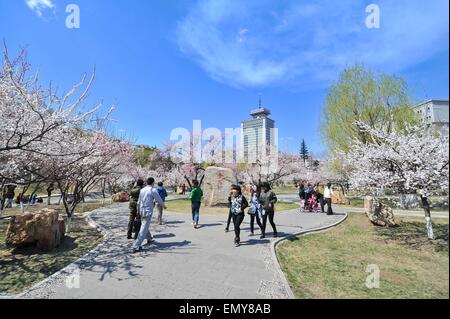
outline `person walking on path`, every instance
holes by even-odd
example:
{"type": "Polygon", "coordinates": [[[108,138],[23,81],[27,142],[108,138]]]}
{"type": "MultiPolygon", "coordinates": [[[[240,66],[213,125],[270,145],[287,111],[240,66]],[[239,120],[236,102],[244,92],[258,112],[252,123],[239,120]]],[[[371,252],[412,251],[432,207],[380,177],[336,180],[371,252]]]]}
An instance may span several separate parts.
{"type": "Polygon", "coordinates": [[[317,183],[314,189],[314,193],[315,193],[320,204],[322,214],[323,213],[325,213],[324,208],[325,205],[323,191],[323,187],[321,187],[319,183],[317,183]]]}
{"type": "MultiPolygon", "coordinates": [[[[227,222],[225,230],[225,232],[229,232],[229,228],[232,220],[231,203],[232,199],[232,193],[231,190],[228,196],[228,209],[229,207],[227,222]]],[[[231,189],[232,189],[237,186],[234,184],[233,184],[231,185],[231,189]]]]}
{"type": "Polygon", "coordinates": [[[234,185],[231,190],[231,210],[234,227],[235,235],[234,243],[237,248],[240,244],[240,227],[245,217],[244,211],[248,206],[248,202],[244,195],[243,197],[241,186],[234,185]]]}
{"type": "Polygon", "coordinates": [[[14,199],[16,186],[14,185],[7,185],[7,188],[5,196],[6,200],[6,202],[5,209],[10,208],[12,208],[12,206],[14,199]]]}
{"type": "Polygon", "coordinates": [[[157,190],[154,186],[155,180],[151,176],[147,181],[147,186],[141,190],[137,204],[137,212],[141,219],[142,223],[136,242],[135,242],[132,250],[134,254],[134,252],[142,250],[142,244],[145,239],[147,239],[147,244],[151,242],[151,235],[149,230],[154,207],[154,202],[159,204],[166,209],[165,205],[159,194],[157,190]]]}
{"type": "Polygon", "coordinates": [[[332,204],[332,199],[333,195],[332,184],[330,183],[328,183],[325,188],[324,191],[324,195],[325,201],[327,205],[327,215],[333,215],[332,204]]]}
{"type": "MultiPolygon", "coordinates": [[[[168,195],[166,190],[164,187],[162,182],[159,182],[158,185],[157,189],[158,193],[163,201],[164,203],[168,195]]],[[[162,225],[162,217],[164,208],[158,203],[156,203],[156,207],[158,212],[158,215],[157,224],[162,225]]]]}
{"type": "MultiPolygon", "coordinates": [[[[135,221],[137,218],[137,205],[141,189],[144,187],[144,182],[141,178],[139,181],[138,179],[129,193],[130,197],[129,202],[130,215],[129,218],[127,235],[127,239],[132,239],[132,235],[135,221]]],[[[137,239],[138,231],[135,234],[134,239],[136,240],[137,239]]]]}
{"type": "Polygon", "coordinates": [[[299,187],[300,206],[300,210],[303,211],[305,206],[306,195],[305,190],[305,181],[302,181],[299,187]]]}
{"type": "Polygon", "coordinates": [[[259,198],[261,191],[261,189],[259,185],[254,185],[251,187],[250,194],[250,207],[248,211],[248,215],[249,214],[251,219],[250,222],[250,236],[254,236],[254,229],[255,219],[262,232],[263,227],[262,225],[263,217],[262,212],[263,210],[260,203],[259,202],[259,198]]]}
{"type": "Polygon", "coordinates": [[[192,212],[193,225],[196,230],[199,226],[199,216],[200,212],[201,202],[203,196],[203,192],[199,185],[199,181],[195,180],[191,183],[193,184],[193,188],[190,195],[192,212]]]}
{"type": "Polygon", "coordinates": [[[259,200],[262,206],[263,210],[263,215],[262,232],[261,239],[265,238],[265,234],[267,221],[268,218],[273,230],[273,234],[276,238],[278,235],[275,223],[274,224],[275,205],[277,201],[277,197],[271,188],[269,182],[264,182],[262,185],[262,191],[260,195],[259,200]]]}
{"type": "Polygon", "coordinates": [[[48,206],[51,205],[51,196],[53,191],[55,187],[54,188],[54,183],[50,183],[46,190],[47,194],[47,204],[48,206]]]}

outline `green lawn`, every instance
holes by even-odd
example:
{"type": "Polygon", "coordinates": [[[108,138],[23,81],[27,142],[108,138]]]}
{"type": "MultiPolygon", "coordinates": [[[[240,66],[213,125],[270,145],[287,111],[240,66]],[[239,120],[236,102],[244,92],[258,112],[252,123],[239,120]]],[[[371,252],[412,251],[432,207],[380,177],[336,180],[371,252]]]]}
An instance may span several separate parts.
{"type": "Polygon", "coordinates": [[[298,193],[299,191],[300,190],[296,187],[292,185],[288,186],[282,186],[274,187],[274,189],[273,189],[276,194],[287,194],[298,193]]]}
{"type": "MultiPolygon", "coordinates": [[[[168,211],[176,212],[181,213],[191,213],[191,204],[190,200],[183,199],[181,200],[168,201],[166,204],[168,208],[168,211]]],[[[214,215],[227,215],[230,210],[226,207],[207,207],[202,205],[200,212],[201,214],[214,215]]],[[[276,211],[283,211],[296,209],[300,207],[296,204],[285,202],[278,202],[276,205],[276,211]]]]}
{"type": "Polygon", "coordinates": [[[297,298],[440,298],[449,298],[448,220],[434,220],[436,241],[429,241],[426,236],[426,231],[423,219],[409,218],[397,218],[400,227],[384,229],[373,226],[364,214],[350,214],[347,221],[330,231],[302,236],[293,240],[283,242],[278,246],[277,253],[283,270],[297,298]],[[369,264],[376,264],[380,269],[380,289],[368,289],[365,284],[367,276],[366,269],[369,264]]]}
{"type": "MultiPolygon", "coordinates": [[[[442,199],[438,197],[432,197],[430,201],[432,206],[431,210],[437,212],[447,212],[449,211],[447,206],[442,204],[442,199]],[[436,206],[434,208],[433,205],[434,205],[436,206]]],[[[364,208],[364,198],[362,197],[349,197],[346,199],[350,202],[346,205],[341,205],[339,206],[349,207],[364,208]]],[[[381,198],[381,201],[385,203],[389,206],[396,210],[405,210],[398,207],[392,202],[388,200],[381,198]]],[[[411,209],[406,209],[409,211],[423,211],[423,209],[421,208],[415,208],[411,209]]]]}
{"type": "MultiPolygon", "coordinates": [[[[0,293],[7,293],[11,294],[18,293],[44,279],[75,261],[95,247],[102,241],[103,237],[101,233],[94,229],[79,215],[81,211],[89,211],[104,206],[102,202],[84,204],[83,210],[80,205],[77,213],[72,220],[71,228],[71,232],[67,234],[62,244],[52,252],[43,252],[31,247],[12,250],[7,248],[5,244],[6,231],[8,223],[7,221],[0,221],[0,293]]],[[[11,210],[7,210],[8,214],[18,213],[17,211],[11,210]]],[[[54,206],[51,208],[58,208],[54,206]]]]}

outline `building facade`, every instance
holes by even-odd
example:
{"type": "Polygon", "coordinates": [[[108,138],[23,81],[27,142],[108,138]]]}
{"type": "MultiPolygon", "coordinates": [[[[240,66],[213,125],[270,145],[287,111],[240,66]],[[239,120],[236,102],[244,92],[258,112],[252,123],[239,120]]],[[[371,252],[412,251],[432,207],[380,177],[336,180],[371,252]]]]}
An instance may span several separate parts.
{"type": "Polygon", "coordinates": [[[415,106],[416,111],[424,121],[427,124],[434,129],[439,130],[448,134],[449,126],[449,100],[442,100],[432,99],[415,106]]]}
{"type": "Polygon", "coordinates": [[[241,122],[241,145],[243,149],[243,156],[245,161],[257,160],[267,149],[267,146],[271,146],[275,147],[275,121],[268,117],[271,113],[269,109],[260,106],[258,109],[254,110],[250,113],[252,119],[241,122]]]}

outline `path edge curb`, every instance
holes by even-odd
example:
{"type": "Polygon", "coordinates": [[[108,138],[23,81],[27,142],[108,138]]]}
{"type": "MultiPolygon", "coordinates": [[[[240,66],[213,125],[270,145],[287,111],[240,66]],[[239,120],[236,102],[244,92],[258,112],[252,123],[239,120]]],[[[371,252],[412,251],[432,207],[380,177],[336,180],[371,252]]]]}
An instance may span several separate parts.
{"type": "Polygon", "coordinates": [[[344,216],[338,221],[332,224],[303,231],[297,233],[291,234],[289,236],[281,238],[275,241],[271,242],[270,247],[272,258],[274,262],[276,270],[287,293],[290,299],[296,299],[294,294],[289,284],[283,271],[282,271],[280,263],[276,253],[276,249],[279,244],[286,240],[299,236],[331,229],[339,225],[345,221],[348,217],[347,211],[344,216]]]}

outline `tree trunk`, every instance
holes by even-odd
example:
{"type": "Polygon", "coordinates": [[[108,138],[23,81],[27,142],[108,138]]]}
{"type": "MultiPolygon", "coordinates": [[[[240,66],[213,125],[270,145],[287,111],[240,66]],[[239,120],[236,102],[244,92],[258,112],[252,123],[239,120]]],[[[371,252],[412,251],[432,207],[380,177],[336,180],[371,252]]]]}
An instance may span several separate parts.
{"type": "Polygon", "coordinates": [[[102,191],[103,200],[105,200],[106,196],[105,192],[106,190],[106,183],[103,181],[101,184],[101,193],[102,191]]]}
{"type": "Polygon", "coordinates": [[[433,226],[432,223],[430,205],[427,197],[421,196],[422,205],[425,213],[425,218],[426,222],[427,232],[428,239],[433,240],[434,240],[433,226]]]}
{"type": "Polygon", "coordinates": [[[25,208],[23,200],[24,198],[25,193],[28,189],[29,185],[23,187],[21,192],[19,196],[19,202],[22,214],[23,213],[24,213],[25,208]]]}
{"type": "Polygon", "coordinates": [[[192,185],[190,181],[187,176],[184,176],[184,177],[186,180],[190,188],[192,189],[192,185]]]}
{"type": "Polygon", "coordinates": [[[66,233],[69,233],[71,228],[71,224],[72,218],[71,210],[69,206],[67,201],[67,197],[65,193],[61,196],[66,213],[67,217],[66,228],[66,233]]]}
{"type": "Polygon", "coordinates": [[[338,184],[341,189],[343,197],[344,195],[344,198],[346,193],[345,190],[344,185],[343,185],[340,183],[338,184]]]}
{"type": "Polygon", "coordinates": [[[69,188],[67,185],[62,185],[58,180],[57,184],[61,195],[59,201],[58,205],[60,205],[61,201],[62,201],[64,209],[66,213],[67,219],[65,227],[66,229],[66,233],[70,232],[71,216],[71,211],[67,201],[67,192],[69,188]]]}
{"type": "Polygon", "coordinates": [[[0,192],[1,196],[0,201],[0,217],[2,216],[5,205],[6,199],[6,192],[5,181],[3,180],[0,188],[0,192]]]}
{"type": "Polygon", "coordinates": [[[68,216],[67,219],[65,232],[67,233],[65,234],[70,233],[71,229],[72,216],[68,216]]]}

